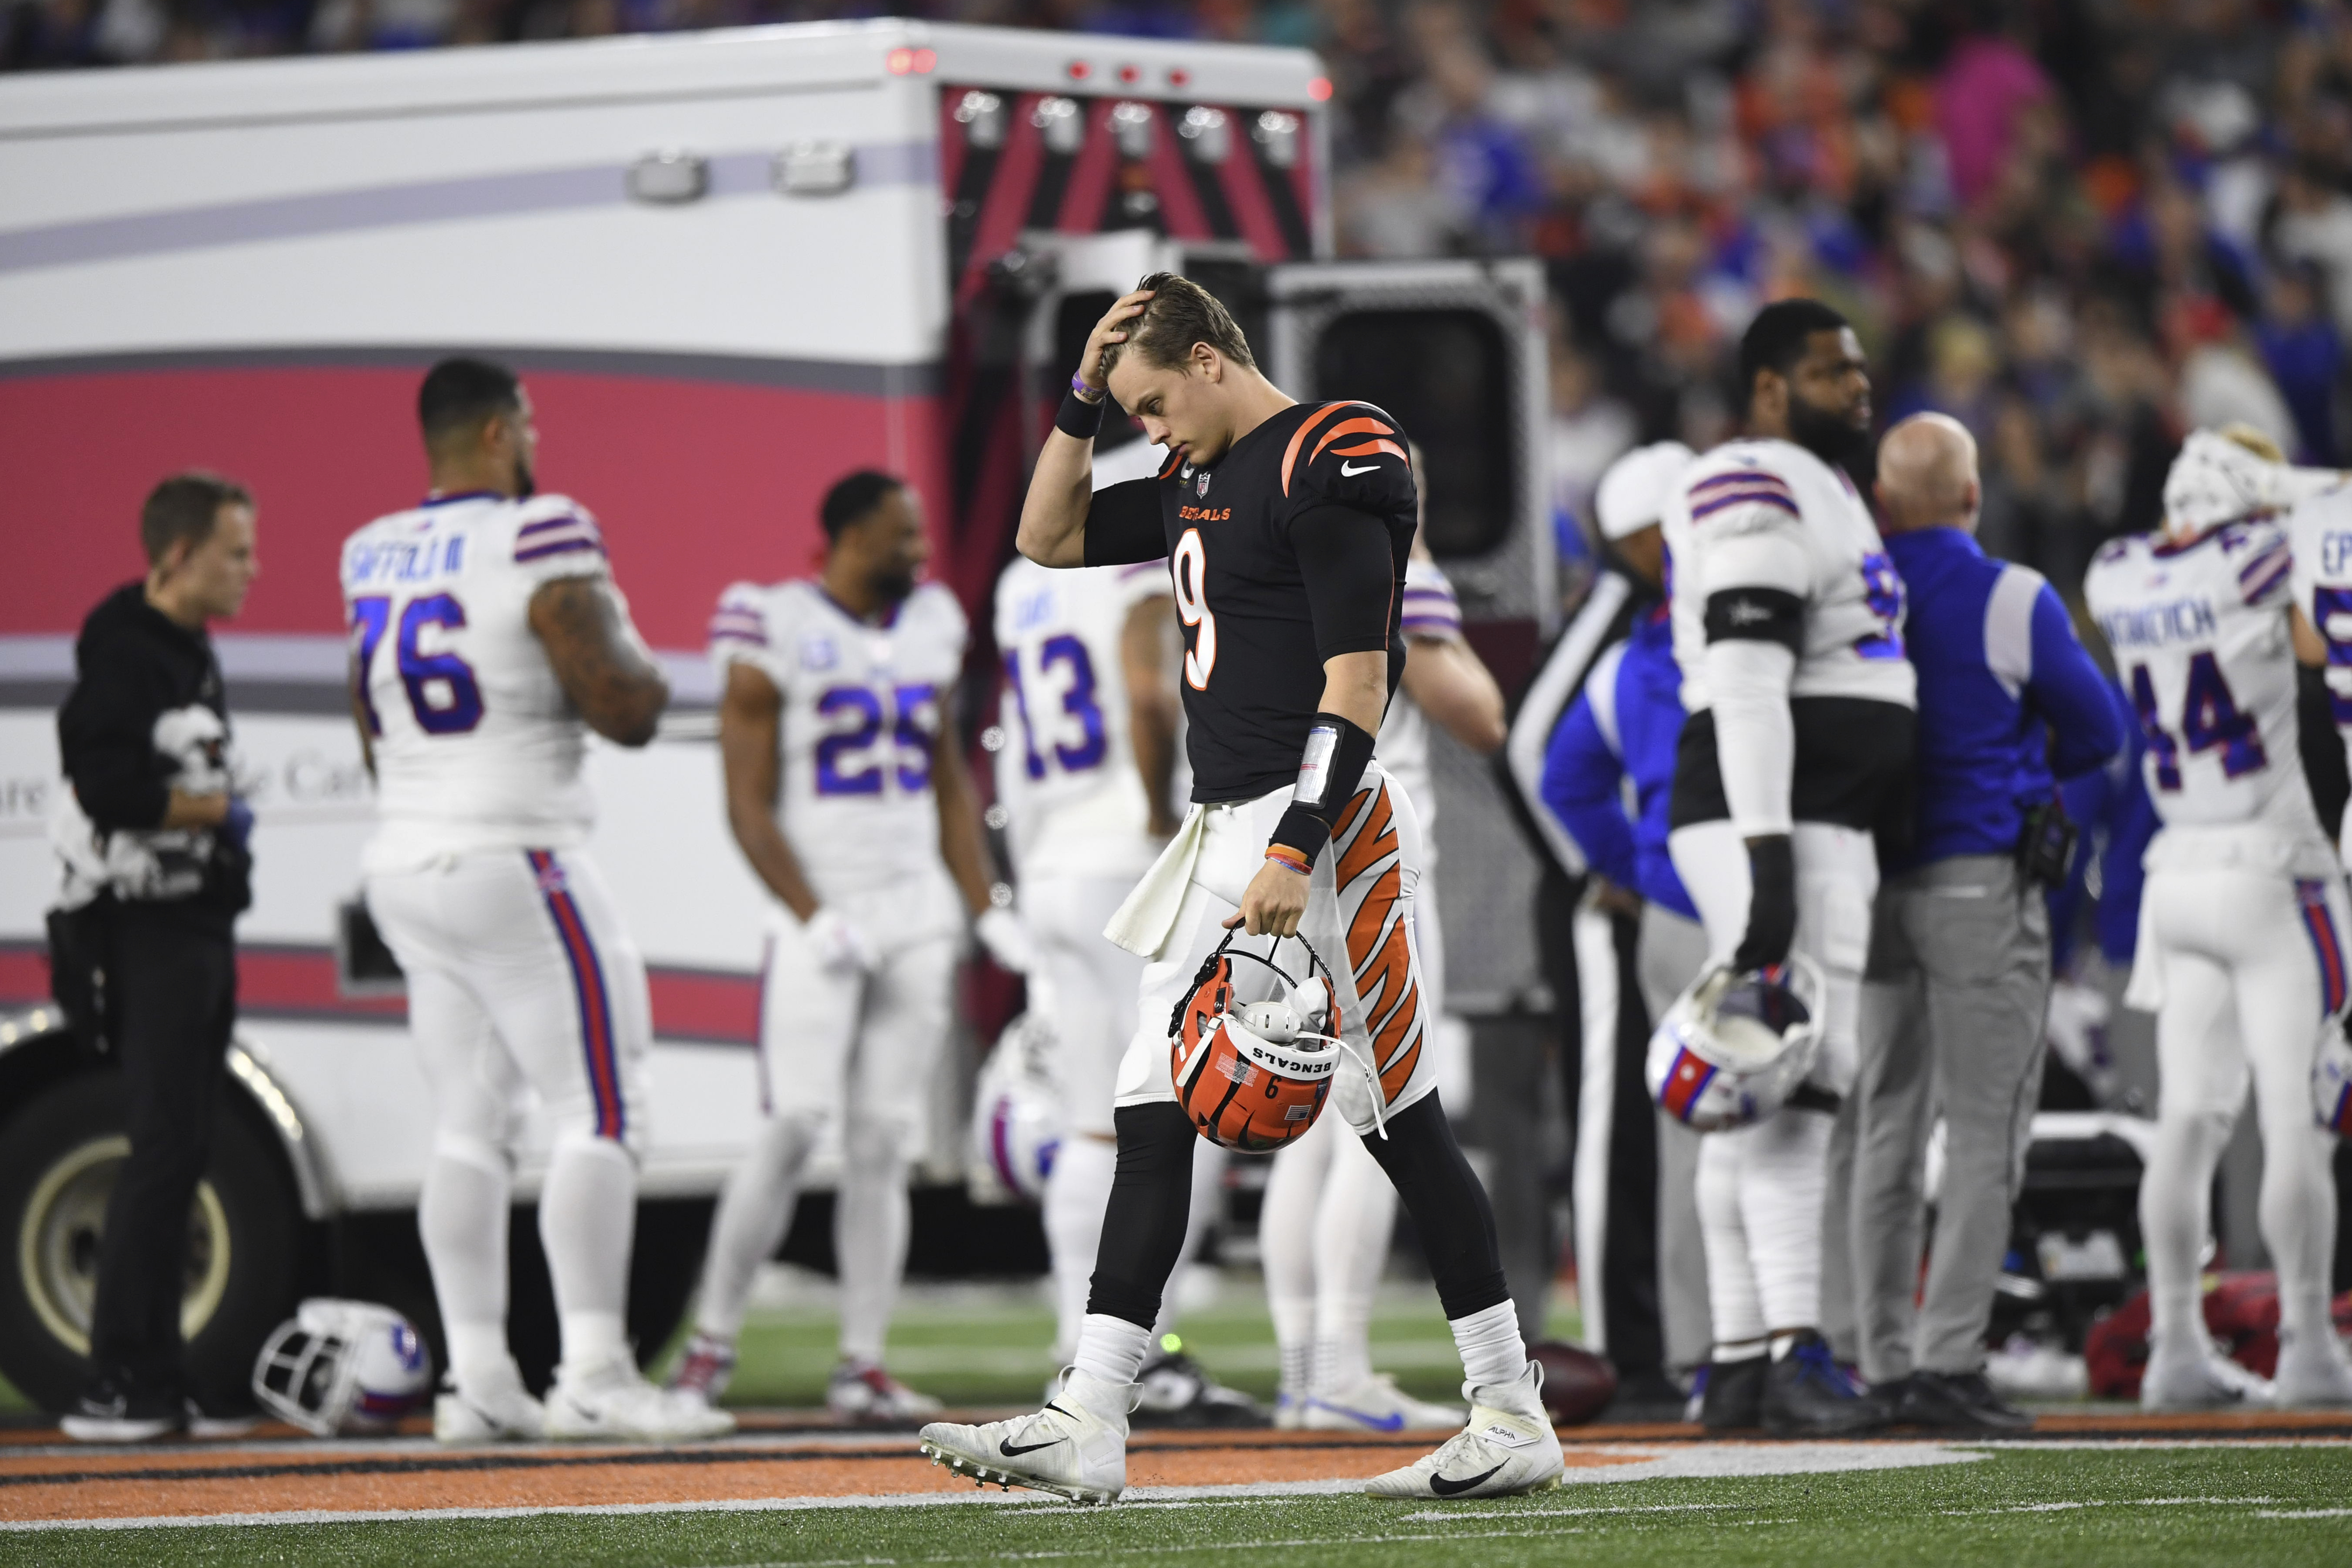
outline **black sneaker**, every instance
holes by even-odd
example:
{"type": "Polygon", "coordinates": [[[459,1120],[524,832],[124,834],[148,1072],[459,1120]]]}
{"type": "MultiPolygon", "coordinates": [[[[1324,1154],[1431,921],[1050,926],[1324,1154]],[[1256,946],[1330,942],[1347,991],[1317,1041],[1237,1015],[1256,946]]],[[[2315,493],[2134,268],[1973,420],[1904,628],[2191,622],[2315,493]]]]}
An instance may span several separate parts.
{"type": "Polygon", "coordinates": [[[133,1443],[152,1441],[181,1432],[186,1421],[186,1408],[178,1392],[140,1388],[125,1378],[101,1377],[88,1386],[58,1424],[67,1437],[78,1441],[98,1443],[133,1443]]]}
{"type": "Polygon", "coordinates": [[[1699,1422],[1709,1432],[1754,1429],[1762,1424],[1762,1409],[1768,1368],[1767,1357],[1760,1355],[1727,1363],[1715,1361],[1701,1370],[1703,1387],[1699,1392],[1699,1422]]]}
{"type": "Polygon", "coordinates": [[[1138,1375],[1140,1395],[1129,1421],[1132,1427],[1260,1427],[1271,1424],[1267,1415],[1247,1394],[1218,1384],[1194,1359],[1183,1352],[1179,1337],[1171,1333],[1161,1340],[1161,1352],[1148,1361],[1138,1375]]]}
{"type": "Polygon", "coordinates": [[[2017,1433],[2032,1429],[2034,1416],[2003,1401],[1991,1388],[1984,1373],[1956,1374],[1917,1371],[1905,1381],[1892,1412],[1893,1419],[1901,1424],[1938,1429],[1983,1433],[2017,1433]]]}
{"type": "Polygon", "coordinates": [[[1864,1394],[1849,1379],[1818,1333],[1805,1330],[1785,1355],[1771,1363],[1765,1379],[1761,1419],[1767,1434],[1778,1437],[1837,1437],[1859,1435],[1885,1425],[1889,1416],[1881,1401],[1864,1394]]]}

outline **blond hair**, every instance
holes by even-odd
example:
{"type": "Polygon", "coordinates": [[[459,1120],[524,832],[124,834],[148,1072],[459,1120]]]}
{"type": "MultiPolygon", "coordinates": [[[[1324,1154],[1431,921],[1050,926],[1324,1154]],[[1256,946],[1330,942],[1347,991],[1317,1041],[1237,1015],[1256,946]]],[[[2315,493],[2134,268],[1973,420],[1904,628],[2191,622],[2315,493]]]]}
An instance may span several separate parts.
{"type": "Polygon", "coordinates": [[[1128,321],[1126,341],[1108,345],[1102,356],[1100,373],[1106,381],[1125,350],[1134,350],[1148,362],[1165,368],[1181,367],[1189,361],[1194,344],[1206,342],[1226,360],[1253,370],[1256,363],[1243,331],[1224,306],[1201,285],[1178,274],[1163,272],[1146,276],[1136,287],[1153,295],[1143,303],[1142,314],[1128,321]]]}

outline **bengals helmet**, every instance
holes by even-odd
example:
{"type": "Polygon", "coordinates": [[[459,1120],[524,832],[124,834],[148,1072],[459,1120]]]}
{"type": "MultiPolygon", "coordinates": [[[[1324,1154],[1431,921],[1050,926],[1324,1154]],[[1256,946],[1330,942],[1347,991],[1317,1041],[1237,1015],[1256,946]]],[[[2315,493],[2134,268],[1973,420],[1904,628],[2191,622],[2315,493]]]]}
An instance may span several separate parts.
{"type": "Polygon", "coordinates": [[[1763,1121],[1780,1109],[1809,1073],[1820,1046],[1824,988],[1819,969],[1803,955],[1792,955],[1788,964],[1743,974],[1724,964],[1710,967],[1670,1007],[1651,1039],[1644,1072],[1653,1098],[1668,1114],[1702,1133],[1733,1129],[1763,1121]]]}
{"type": "Polygon", "coordinates": [[[1204,963],[1170,1022],[1172,1075],[1180,1104],[1202,1137],[1221,1146],[1248,1152],[1270,1151],[1306,1133],[1324,1107],[1343,1053],[1356,1055],[1339,1038],[1343,1024],[1327,967],[1302,938],[1310,964],[1306,979],[1297,981],[1265,956],[1230,946],[1237,931],[1230,933],[1204,963]],[[1244,1003],[1236,1000],[1235,959],[1245,959],[1270,970],[1280,984],[1275,999],[1244,1003]]]}

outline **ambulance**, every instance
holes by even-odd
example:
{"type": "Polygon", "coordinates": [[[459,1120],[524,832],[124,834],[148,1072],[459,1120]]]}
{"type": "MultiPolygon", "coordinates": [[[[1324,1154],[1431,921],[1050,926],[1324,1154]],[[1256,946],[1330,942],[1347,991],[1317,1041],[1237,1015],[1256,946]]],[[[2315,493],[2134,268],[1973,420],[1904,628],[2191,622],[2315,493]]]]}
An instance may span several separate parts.
{"type": "MultiPolygon", "coordinates": [[[[209,1171],[194,1204],[184,1322],[200,1381],[239,1387],[261,1338],[307,1293],[386,1301],[438,1335],[414,1216],[430,1123],[397,976],[355,903],[372,794],[351,722],[336,559],[349,532],[422,492],[413,402],[423,370],[453,350],[499,358],[521,372],[538,410],[541,480],[595,512],[637,622],[668,667],[676,697],[654,745],[593,748],[596,857],[649,964],[656,1039],[631,1329],[646,1354],[662,1346],[690,1291],[712,1197],[751,1132],[762,895],[724,827],[704,625],[725,583],[803,575],[817,559],[816,500],[845,471],[872,465],[905,476],[923,498],[942,579],[981,630],[957,711],[968,736],[987,733],[997,687],[984,600],[1009,551],[1026,471],[1091,322],[1146,270],[1180,267],[1227,300],[1287,391],[1370,399],[1397,415],[1425,450],[1429,535],[1493,661],[1524,666],[1551,612],[1541,273],[1531,261],[1333,262],[1328,77],[1307,51],[877,21],[528,46],[18,77],[0,80],[0,451],[9,570],[0,575],[0,1375],[49,1409],[78,1387],[107,1197],[126,1149],[112,1067],[77,1050],[47,998],[44,912],[57,883],[46,828],[61,788],[54,728],[80,618],[113,586],[142,575],[134,520],[145,490],[168,472],[205,466],[244,481],[258,497],[262,573],[241,617],[215,630],[257,815],[255,904],[240,924],[240,1018],[209,1171]]],[[[551,1310],[530,1227],[516,1227],[517,1352],[538,1378],[553,1355],[551,1310]]],[[[971,1051],[940,1082],[929,1180],[955,1174],[971,1051]]],[[[545,1143],[533,1140],[519,1190],[534,1194],[545,1143]]],[[[1114,417],[1104,445],[1137,438],[1114,417]]]]}

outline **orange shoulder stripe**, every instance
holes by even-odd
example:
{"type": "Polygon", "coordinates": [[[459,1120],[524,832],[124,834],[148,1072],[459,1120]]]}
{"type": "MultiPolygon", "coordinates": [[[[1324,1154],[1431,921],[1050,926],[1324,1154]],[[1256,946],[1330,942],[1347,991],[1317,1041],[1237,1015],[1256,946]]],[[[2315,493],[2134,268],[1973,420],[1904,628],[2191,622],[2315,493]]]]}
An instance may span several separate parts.
{"type": "MultiPolygon", "coordinates": [[[[1409,454],[1394,443],[1384,439],[1368,442],[1352,446],[1335,449],[1335,455],[1344,457],[1365,456],[1384,454],[1396,455],[1410,465],[1409,454]]],[[[1319,449],[1316,455],[1320,455],[1319,449]]]]}
{"type": "Polygon", "coordinates": [[[1296,458],[1307,435],[1319,424],[1350,404],[1337,402],[1327,405],[1305,420],[1295,433],[1286,450],[1282,468],[1282,486],[1285,497],[1289,495],[1291,476],[1296,458]]]}
{"type": "Polygon", "coordinates": [[[1171,454],[1166,464],[1155,477],[1160,480],[1164,480],[1177,469],[1181,460],[1177,455],[1171,454]]]}
{"type": "Polygon", "coordinates": [[[1348,434],[1365,434],[1378,436],[1392,435],[1396,433],[1391,426],[1372,418],[1360,417],[1340,422],[1328,429],[1318,443],[1309,458],[1310,463],[1320,456],[1334,441],[1348,434]]]}

